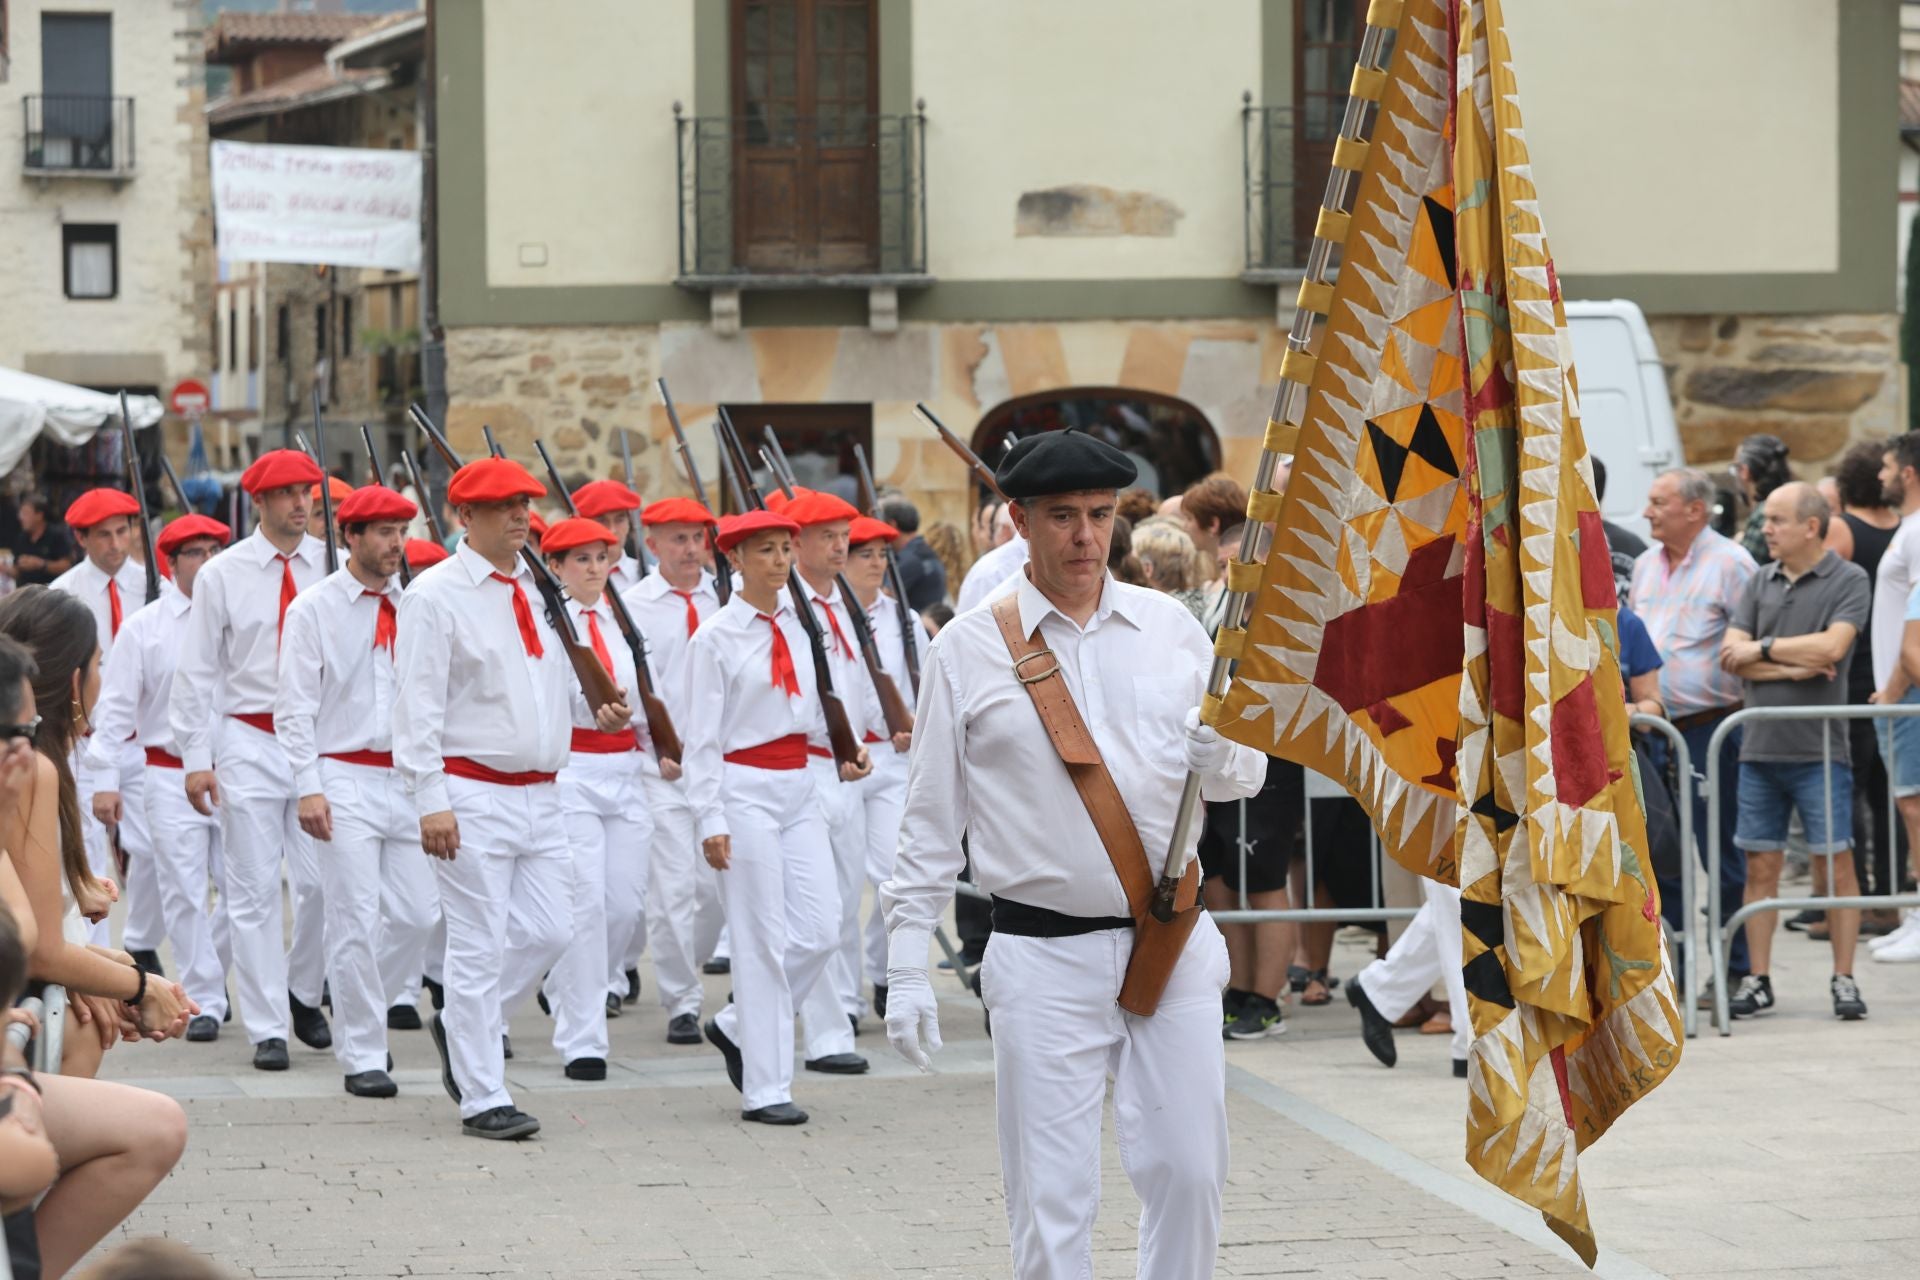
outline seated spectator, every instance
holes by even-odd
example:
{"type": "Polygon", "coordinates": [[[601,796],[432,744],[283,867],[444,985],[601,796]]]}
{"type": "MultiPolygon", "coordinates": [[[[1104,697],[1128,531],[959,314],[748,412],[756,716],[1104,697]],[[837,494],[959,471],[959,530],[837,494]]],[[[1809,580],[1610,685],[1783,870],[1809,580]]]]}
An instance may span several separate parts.
{"type": "Polygon", "coordinates": [[[20,531],[10,546],[13,556],[13,577],[17,586],[46,585],[75,564],[76,552],[71,536],[64,526],[50,522],[47,497],[32,492],[19,500],[20,531]]]}
{"type": "MultiPolygon", "coordinates": [[[[4,1222],[6,1250],[12,1276],[39,1274],[40,1261],[32,1211],[35,1200],[53,1184],[59,1173],[58,1155],[45,1133],[40,1096],[23,1053],[9,1041],[0,1042],[0,1222],[4,1222]]],[[[10,1007],[23,993],[27,979],[27,948],[10,907],[0,901],[0,1032],[18,1023],[37,1035],[38,1026],[25,1011],[10,1007]]],[[[21,897],[16,890],[0,895],[9,901],[21,897]]]]}
{"type": "Polygon", "coordinates": [[[880,501],[877,508],[877,517],[900,531],[901,537],[894,545],[895,557],[907,604],[917,612],[947,597],[947,571],[941,560],[919,533],[920,515],[916,506],[903,496],[889,496],[880,501]]]}
{"type": "Polygon", "coordinates": [[[1133,539],[1134,553],[1139,559],[1147,586],[1172,596],[1194,613],[1197,619],[1204,619],[1207,596],[1201,588],[1199,553],[1183,525],[1157,516],[1135,527],[1133,539]]]}

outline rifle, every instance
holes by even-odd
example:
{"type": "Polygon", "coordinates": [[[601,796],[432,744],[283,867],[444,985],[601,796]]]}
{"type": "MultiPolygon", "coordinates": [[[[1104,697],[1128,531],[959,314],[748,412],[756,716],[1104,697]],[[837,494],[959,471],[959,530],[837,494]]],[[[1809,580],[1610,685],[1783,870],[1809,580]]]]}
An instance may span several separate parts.
{"type": "MultiPolygon", "coordinates": [[[[893,597],[904,650],[905,664],[913,696],[917,701],[920,673],[914,615],[908,603],[895,552],[890,543],[885,549],[888,585],[893,597]]],[[[857,506],[867,515],[874,515],[877,509],[877,489],[862,445],[855,443],[853,449],[859,485],[857,506]]]]}
{"type": "MultiPolygon", "coordinates": [[[[381,464],[370,426],[363,423],[361,429],[362,440],[372,469],[376,479],[374,483],[384,485],[385,472],[381,464]]],[[[411,571],[406,559],[403,534],[402,554],[400,558],[399,573],[403,588],[411,583],[411,571]]]]}
{"type": "Polygon", "coordinates": [[[330,474],[327,469],[321,395],[317,380],[312,395],[315,436],[315,459],[321,470],[320,499],[325,531],[325,553],[327,569],[330,575],[339,568],[330,490],[330,474]]]}
{"type": "Polygon", "coordinates": [[[972,473],[976,480],[990,490],[1004,503],[1007,499],[992,472],[976,454],[935,415],[924,403],[916,402],[915,410],[932,425],[948,448],[954,452],[972,473]]]}
{"type": "Polygon", "coordinates": [[[186,494],[185,490],[170,461],[163,452],[160,456],[159,461],[163,472],[179,500],[185,512],[191,514],[193,510],[192,505],[186,494]]]}
{"type": "MultiPolygon", "coordinates": [[[[565,607],[560,585],[531,546],[523,544],[520,550],[523,561],[530,567],[537,589],[541,594],[549,622],[559,639],[591,710],[597,713],[602,706],[621,701],[621,692],[610,674],[589,647],[582,644],[565,607]]],[[[457,471],[464,463],[418,403],[409,406],[409,417],[422,431],[449,467],[457,471]]]]}
{"type": "Polygon", "coordinates": [[[159,575],[152,534],[151,519],[140,469],[127,394],[123,389],[119,394],[120,420],[123,446],[126,453],[133,493],[138,505],[146,578],[146,603],[151,603],[159,597],[159,575]]]}
{"type": "MultiPolygon", "coordinates": [[[[681,458],[696,499],[710,512],[718,516],[719,509],[710,503],[695,460],[663,376],[656,381],[681,458]]],[[[719,603],[724,607],[731,594],[731,577],[725,556],[718,550],[716,529],[710,524],[707,530],[710,552],[714,565],[715,586],[719,603]]],[[[722,487],[725,488],[725,466],[722,462],[722,487]]]]}
{"type": "MultiPolygon", "coordinates": [[[[639,535],[639,530],[644,503],[635,511],[626,534],[624,550],[636,560],[638,577],[645,577],[648,572],[647,560],[639,535]]],[[[624,481],[628,489],[638,494],[635,486],[628,434],[625,429],[618,429],[624,481]]]]}
{"type": "MultiPolygon", "coordinates": [[[[623,601],[609,583],[603,591],[634,660],[641,706],[657,756],[662,761],[680,762],[684,751],[665,703],[658,697],[646,658],[644,637],[623,601]]],[[[570,516],[578,514],[573,498],[562,482],[556,466],[542,440],[535,440],[535,447],[570,516]]]]}
{"type": "Polygon", "coordinates": [[[444,547],[445,543],[444,532],[434,511],[431,496],[423,481],[417,465],[410,451],[402,449],[399,456],[408,474],[411,486],[415,489],[422,515],[434,540],[444,547]]]}
{"type": "MultiPolygon", "coordinates": [[[[877,694],[889,735],[912,732],[913,715],[890,675],[884,670],[870,620],[844,575],[840,572],[835,578],[864,662],[877,694]]],[[[794,495],[793,471],[771,425],[765,429],[767,444],[761,451],[777,481],[790,500],[794,495]]]]}
{"type": "MultiPolygon", "coordinates": [[[[824,635],[820,622],[814,613],[796,569],[789,569],[788,589],[795,614],[807,635],[813,659],[817,689],[826,723],[830,745],[837,765],[857,763],[861,747],[853,732],[845,704],[834,691],[824,635]]],[[[720,407],[715,428],[721,447],[723,467],[730,467],[736,493],[741,496],[748,510],[764,509],[764,499],[752,480],[745,453],[725,408],[720,407]]]]}

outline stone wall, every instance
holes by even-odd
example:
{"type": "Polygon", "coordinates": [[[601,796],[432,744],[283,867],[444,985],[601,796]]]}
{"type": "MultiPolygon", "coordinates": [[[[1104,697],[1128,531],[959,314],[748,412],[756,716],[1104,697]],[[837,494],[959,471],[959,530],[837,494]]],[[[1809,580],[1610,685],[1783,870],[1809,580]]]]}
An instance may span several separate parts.
{"type": "Polygon", "coordinates": [[[1665,367],[1682,442],[1689,464],[1717,467],[1731,459],[1742,437],[1757,433],[1778,435],[1788,446],[1795,469],[1808,478],[1820,475],[1853,440],[1891,436],[1907,427],[1895,315],[1836,315],[1806,316],[1668,316],[1649,319],[1665,367]]]}

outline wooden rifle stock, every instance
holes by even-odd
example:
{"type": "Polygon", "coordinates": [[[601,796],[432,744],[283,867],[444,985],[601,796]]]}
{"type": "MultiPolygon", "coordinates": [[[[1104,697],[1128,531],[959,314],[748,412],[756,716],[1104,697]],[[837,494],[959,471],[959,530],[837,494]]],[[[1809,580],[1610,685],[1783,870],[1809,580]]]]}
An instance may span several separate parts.
{"type": "MultiPolygon", "coordinates": [[[[683,465],[697,501],[717,518],[721,510],[710,502],[695,459],[664,378],[660,377],[656,382],[683,465]]],[[[712,559],[717,599],[723,607],[728,601],[732,590],[731,576],[726,557],[720,552],[717,542],[717,528],[709,523],[707,530],[709,552],[712,559]]],[[[722,460],[723,488],[725,464],[722,460]]]]}
{"type": "Polygon", "coordinates": [[[144,558],[147,604],[156,601],[159,595],[159,574],[152,532],[151,519],[141,472],[127,394],[123,389],[119,394],[120,422],[124,450],[126,454],[133,495],[137,501],[144,558]]]}
{"type": "Polygon", "coordinates": [[[916,402],[915,410],[931,424],[949,449],[954,452],[973,474],[976,480],[991,491],[1003,502],[1008,501],[990,468],[923,403],[916,402]]]}

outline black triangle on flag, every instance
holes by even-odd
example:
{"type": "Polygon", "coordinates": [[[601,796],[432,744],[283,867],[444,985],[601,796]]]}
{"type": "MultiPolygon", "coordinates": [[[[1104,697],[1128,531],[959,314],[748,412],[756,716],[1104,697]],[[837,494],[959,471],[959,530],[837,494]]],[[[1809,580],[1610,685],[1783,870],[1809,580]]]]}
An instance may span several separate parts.
{"type": "Polygon", "coordinates": [[[1472,814],[1489,819],[1494,823],[1496,833],[1504,833],[1518,823],[1518,815],[1500,806],[1493,791],[1489,789],[1471,808],[1472,814]]]}
{"type": "Polygon", "coordinates": [[[1382,480],[1384,495],[1389,504],[1395,500],[1409,450],[1372,421],[1367,421],[1367,427],[1369,438],[1382,480]]]}
{"type": "Polygon", "coordinates": [[[1445,474],[1458,478],[1459,468],[1445,434],[1430,404],[1423,404],[1417,424],[1408,448],[1411,453],[1445,474]]]}
{"type": "Polygon", "coordinates": [[[1423,197],[1424,211],[1438,251],[1441,255],[1450,288],[1458,290],[1454,212],[1430,197],[1423,197]]]}

